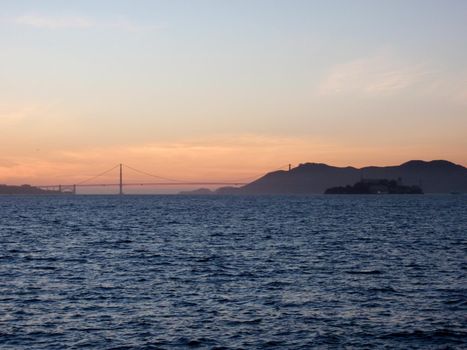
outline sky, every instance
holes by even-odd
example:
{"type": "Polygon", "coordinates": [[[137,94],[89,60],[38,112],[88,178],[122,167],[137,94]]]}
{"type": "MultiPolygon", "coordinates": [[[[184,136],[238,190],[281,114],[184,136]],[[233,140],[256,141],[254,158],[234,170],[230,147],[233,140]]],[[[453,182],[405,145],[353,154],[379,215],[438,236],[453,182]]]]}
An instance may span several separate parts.
{"type": "MultiPolygon", "coordinates": [[[[411,159],[446,159],[467,167],[467,1],[395,0],[380,1],[246,0],[159,0],[44,1],[0,0],[0,184],[44,184],[75,183],[122,163],[162,176],[190,181],[233,181],[256,177],[268,171],[307,162],[320,162],[338,166],[395,165],[411,159]]],[[[133,180],[144,180],[136,174],[128,175],[133,180]]],[[[118,173],[111,173],[105,180],[115,179],[118,173]]]]}

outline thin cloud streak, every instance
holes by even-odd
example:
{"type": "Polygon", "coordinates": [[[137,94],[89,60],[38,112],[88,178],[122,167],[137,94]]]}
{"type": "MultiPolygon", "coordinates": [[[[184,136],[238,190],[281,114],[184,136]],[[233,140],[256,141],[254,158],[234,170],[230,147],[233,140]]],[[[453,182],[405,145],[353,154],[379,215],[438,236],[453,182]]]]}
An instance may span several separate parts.
{"type": "Polygon", "coordinates": [[[374,96],[385,96],[395,94],[404,91],[421,83],[429,81],[433,79],[434,71],[423,64],[419,63],[404,63],[397,59],[392,55],[385,52],[371,56],[362,58],[349,62],[334,66],[322,82],[319,87],[318,91],[320,95],[356,95],[373,97],[374,96]]]}
{"type": "Polygon", "coordinates": [[[451,73],[446,70],[427,63],[404,60],[390,50],[381,50],[376,54],[368,56],[345,63],[339,64],[331,68],[319,84],[315,92],[318,97],[343,98],[347,97],[354,98],[383,99],[388,97],[417,96],[424,99],[442,101],[449,106],[454,105],[462,106],[467,104],[467,87],[466,72],[451,73]]]}
{"type": "Polygon", "coordinates": [[[96,26],[95,22],[94,22],[87,18],[75,16],[71,16],[53,17],[36,14],[27,14],[13,18],[12,22],[21,25],[29,26],[37,28],[53,29],[68,28],[90,28],[96,26]]]}
{"type": "Polygon", "coordinates": [[[156,29],[160,27],[153,25],[141,25],[130,20],[123,16],[119,16],[112,19],[95,19],[83,16],[69,15],[52,16],[34,13],[36,14],[26,14],[7,19],[7,21],[18,25],[42,29],[54,30],[65,29],[79,29],[83,30],[88,29],[112,29],[121,30],[129,32],[137,32],[156,29]]]}
{"type": "Polygon", "coordinates": [[[22,128],[23,132],[30,127],[31,123],[41,123],[46,124],[60,123],[63,119],[63,115],[58,107],[60,103],[57,101],[51,100],[53,101],[33,102],[29,102],[22,104],[18,102],[5,103],[0,101],[0,128],[11,127],[22,128]]]}

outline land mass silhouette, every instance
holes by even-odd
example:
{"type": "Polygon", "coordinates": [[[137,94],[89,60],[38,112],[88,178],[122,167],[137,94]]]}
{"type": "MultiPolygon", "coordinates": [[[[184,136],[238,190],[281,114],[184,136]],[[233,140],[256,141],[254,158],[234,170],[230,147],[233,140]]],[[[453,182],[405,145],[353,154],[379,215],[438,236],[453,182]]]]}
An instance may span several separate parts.
{"type": "Polygon", "coordinates": [[[40,188],[28,185],[23,185],[19,186],[9,185],[0,184],[0,194],[29,194],[33,195],[40,194],[62,194],[58,191],[44,190],[40,188]]]}
{"type": "Polygon", "coordinates": [[[341,186],[352,185],[363,179],[396,179],[401,178],[404,184],[408,186],[418,186],[426,193],[450,193],[454,192],[467,193],[467,168],[445,160],[424,161],[420,160],[411,160],[400,165],[394,166],[369,166],[361,168],[349,167],[337,167],[319,163],[304,163],[288,171],[276,171],[268,173],[262,177],[242,187],[223,187],[211,192],[205,190],[185,191],[184,194],[215,194],[219,195],[228,194],[246,195],[259,194],[323,194],[328,188],[341,186]]]}
{"type": "MultiPolygon", "coordinates": [[[[278,194],[323,194],[328,188],[350,186],[364,179],[382,180],[387,179],[401,179],[406,186],[419,186],[424,193],[467,193],[467,167],[444,160],[423,161],[419,160],[412,160],[397,166],[370,166],[361,168],[349,167],[337,167],[319,163],[305,163],[286,171],[277,171],[271,172],[252,182],[240,187],[222,187],[214,191],[205,188],[192,191],[184,191],[180,194],[191,195],[233,195],[248,195],[263,194],[267,195],[278,194]]],[[[0,194],[58,194],[62,192],[44,190],[33,186],[27,185],[18,186],[0,185],[0,194]]]]}

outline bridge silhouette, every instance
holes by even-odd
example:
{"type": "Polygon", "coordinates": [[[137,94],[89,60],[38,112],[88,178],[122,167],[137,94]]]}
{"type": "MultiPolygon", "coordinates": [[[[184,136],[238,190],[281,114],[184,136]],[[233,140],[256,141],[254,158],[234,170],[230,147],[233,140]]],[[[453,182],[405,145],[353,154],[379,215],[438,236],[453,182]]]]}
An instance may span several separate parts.
{"type": "MultiPolygon", "coordinates": [[[[134,186],[217,186],[239,186],[247,184],[247,180],[251,181],[259,176],[254,176],[237,181],[188,181],[164,177],[140,170],[130,166],[120,163],[105,171],[82,181],[74,184],[44,185],[40,185],[34,186],[45,190],[52,191],[61,193],[76,194],[79,187],[118,187],[118,194],[123,195],[125,187],[134,186]],[[124,168],[136,173],[149,177],[158,179],[160,181],[154,182],[124,182],[123,173],[124,168]],[[112,183],[93,183],[92,181],[108,174],[117,169],[118,169],[118,178],[116,182],[112,183]]],[[[280,170],[286,167],[285,165],[276,170],[280,170]]]]}

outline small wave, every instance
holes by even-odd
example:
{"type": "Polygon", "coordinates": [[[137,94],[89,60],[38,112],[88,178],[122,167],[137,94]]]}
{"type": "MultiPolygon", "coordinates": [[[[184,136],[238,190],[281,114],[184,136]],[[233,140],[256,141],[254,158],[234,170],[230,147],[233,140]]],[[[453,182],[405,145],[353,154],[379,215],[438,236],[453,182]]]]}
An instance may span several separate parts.
{"type": "Polygon", "coordinates": [[[203,347],[207,345],[211,344],[214,342],[210,339],[204,338],[193,339],[189,339],[184,337],[181,338],[177,341],[184,346],[186,346],[192,348],[203,347]]]}
{"type": "Polygon", "coordinates": [[[226,322],[230,325],[253,325],[260,324],[263,320],[260,318],[255,318],[257,319],[245,320],[230,320],[226,322]]]}
{"type": "Polygon", "coordinates": [[[412,331],[408,331],[394,332],[383,335],[379,338],[386,339],[400,338],[416,340],[437,341],[449,341],[457,343],[463,343],[465,338],[467,337],[467,332],[455,331],[448,329],[440,329],[438,330],[430,331],[416,330],[412,331]]]}
{"type": "Polygon", "coordinates": [[[0,255],[0,260],[12,260],[16,258],[17,257],[15,257],[11,255],[2,255],[1,257],[0,255]]]}
{"type": "Polygon", "coordinates": [[[272,347],[278,347],[283,345],[284,343],[283,341],[277,340],[269,340],[262,344],[262,348],[268,349],[272,347]]]}
{"type": "Polygon", "coordinates": [[[32,269],[37,270],[43,270],[47,271],[56,270],[57,268],[53,266],[35,266],[33,267],[32,268],[32,269]]]}
{"type": "Polygon", "coordinates": [[[444,302],[447,305],[459,307],[462,307],[467,306],[467,300],[463,299],[452,299],[444,302]]]}
{"type": "Polygon", "coordinates": [[[199,257],[195,258],[195,261],[198,262],[208,262],[210,261],[219,258],[216,256],[202,256],[204,257],[199,257]]]}
{"type": "Polygon", "coordinates": [[[128,239],[124,239],[116,241],[113,243],[118,244],[124,244],[133,243],[133,241],[128,239]]]}
{"type": "Polygon", "coordinates": [[[38,261],[53,262],[58,261],[58,259],[54,257],[40,257],[30,256],[26,256],[25,255],[24,260],[29,261],[38,261]]]}
{"type": "Polygon", "coordinates": [[[179,225],[183,223],[181,221],[173,220],[169,220],[171,221],[167,221],[166,224],[169,225],[179,225]]]}
{"type": "Polygon", "coordinates": [[[286,286],[291,285],[291,282],[281,281],[273,281],[266,284],[266,287],[282,287],[286,286]]]}
{"type": "MultiPolygon", "coordinates": [[[[28,251],[27,250],[23,250],[14,248],[7,251],[10,253],[28,253],[28,251]]],[[[10,243],[12,242],[4,242],[4,244],[10,243]]]]}
{"type": "Polygon", "coordinates": [[[368,290],[371,292],[375,292],[392,293],[397,293],[397,289],[396,291],[393,287],[387,286],[388,287],[371,288],[368,290]]]}
{"type": "Polygon", "coordinates": [[[383,272],[379,270],[349,270],[351,271],[346,271],[347,274],[358,274],[371,275],[382,274],[383,272]]]}

